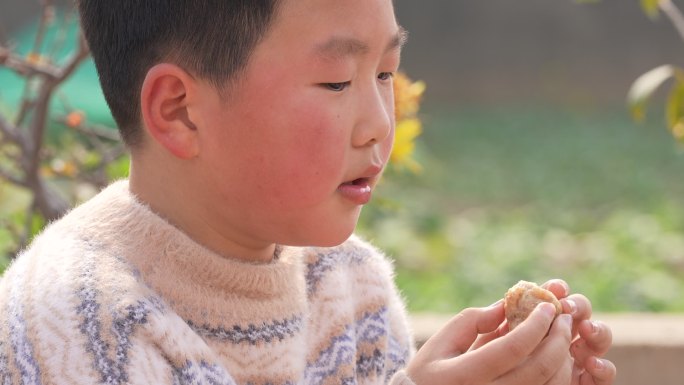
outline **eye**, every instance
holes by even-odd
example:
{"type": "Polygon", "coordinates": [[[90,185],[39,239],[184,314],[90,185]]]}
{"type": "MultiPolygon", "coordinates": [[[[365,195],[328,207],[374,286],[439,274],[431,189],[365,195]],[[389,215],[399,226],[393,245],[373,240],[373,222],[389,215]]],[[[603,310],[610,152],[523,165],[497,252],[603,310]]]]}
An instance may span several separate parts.
{"type": "Polygon", "coordinates": [[[323,86],[334,92],[339,92],[344,91],[350,84],[349,80],[348,82],[334,83],[324,83],[323,86]]]}
{"type": "Polygon", "coordinates": [[[385,81],[389,80],[394,77],[394,73],[392,72],[382,72],[378,75],[378,79],[382,81],[385,81]]]}

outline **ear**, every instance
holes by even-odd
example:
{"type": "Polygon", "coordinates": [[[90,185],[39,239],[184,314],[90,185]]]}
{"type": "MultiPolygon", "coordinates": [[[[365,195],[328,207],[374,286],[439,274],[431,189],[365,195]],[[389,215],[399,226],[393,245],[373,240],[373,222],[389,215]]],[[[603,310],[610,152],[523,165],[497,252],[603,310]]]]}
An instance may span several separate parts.
{"type": "Polygon", "coordinates": [[[189,119],[188,109],[188,92],[194,84],[194,79],[189,74],[179,67],[172,64],[162,63],[151,68],[147,73],[142,86],[140,101],[141,105],[142,120],[150,136],[176,157],[183,159],[190,159],[196,156],[199,150],[196,125],[189,119]]]}

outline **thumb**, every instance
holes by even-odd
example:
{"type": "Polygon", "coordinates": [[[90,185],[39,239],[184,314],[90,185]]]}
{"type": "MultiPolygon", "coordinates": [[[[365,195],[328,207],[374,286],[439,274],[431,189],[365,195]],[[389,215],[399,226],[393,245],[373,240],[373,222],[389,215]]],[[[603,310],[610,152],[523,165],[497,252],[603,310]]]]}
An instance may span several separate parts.
{"type": "Polygon", "coordinates": [[[502,323],[505,317],[504,313],[503,302],[500,301],[485,308],[469,308],[464,310],[455,316],[439,331],[427,342],[431,344],[431,349],[441,358],[452,358],[460,355],[469,350],[471,346],[480,334],[492,332],[502,323]]]}

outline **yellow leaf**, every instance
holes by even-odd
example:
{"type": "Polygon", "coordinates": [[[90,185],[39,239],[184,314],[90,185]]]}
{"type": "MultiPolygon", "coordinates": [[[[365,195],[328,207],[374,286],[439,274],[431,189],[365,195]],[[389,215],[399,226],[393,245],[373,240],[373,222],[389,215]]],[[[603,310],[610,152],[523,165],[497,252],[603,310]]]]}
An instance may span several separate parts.
{"type": "Polygon", "coordinates": [[[421,167],[413,158],[413,154],[415,150],[415,139],[422,133],[422,126],[420,120],[414,118],[400,121],[397,124],[395,132],[394,146],[390,157],[390,161],[399,167],[403,167],[415,172],[421,172],[421,167]]]}
{"type": "Polygon", "coordinates": [[[671,130],[674,137],[679,141],[680,141],[684,140],[684,121],[680,121],[675,125],[673,126],[671,130]]]}
{"type": "Polygon", "coordinates": [[[634,81],[628,93],[628,104],[634,120],[641,121],[644,119],[646,111],[646,104],[656,90],[666,81],[675,75],[679,69],[670,65],[662,65],[651,70],[643,74],[634,81]]]}
{"type": "Polygon", "coordinates": [[[395,115],[396,120],[399,121],[403,119],[415,117],[419,109],[421,100],[426,87],[424,82],[420,81],[413,82],[404,74],[400,72],[395,74],[393,86],[394,87],[395,115]]]}
{"type": "Polygon", "coordinates": [[[642,0],[640,1],[642,10],[644,11],[649,18],[654,19],[654,20],[658,18],[659,14],[659,4],[660,0],[642,0]]]}
{"type": "Polygon", "coordinates": [[[666,108],[666,114],[668,127],[672,130],[679,123],[684,119],[684,83],[678,80],[673,86],[671,91],[668,97],[666,108]]]}

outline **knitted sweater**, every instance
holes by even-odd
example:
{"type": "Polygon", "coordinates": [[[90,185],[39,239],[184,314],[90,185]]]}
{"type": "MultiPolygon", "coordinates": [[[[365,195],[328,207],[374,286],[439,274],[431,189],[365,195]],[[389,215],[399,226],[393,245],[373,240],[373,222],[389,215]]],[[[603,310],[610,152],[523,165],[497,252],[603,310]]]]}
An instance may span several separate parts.
{"type": "Polygon", "coordinates": [[[252,385],[321,384],[412,384],[401,370],[414,351],[403,304],[392,282],[392,266],[379,252],[355,236],[335,248],[282,247],[277,259],[268,264],[252,264],[224,258],[198,244],[142,204],[129,191],[127,181],[119,181],[48,227],[6,272],[0,283],[0,384],[248,384],[252,385]]]}

